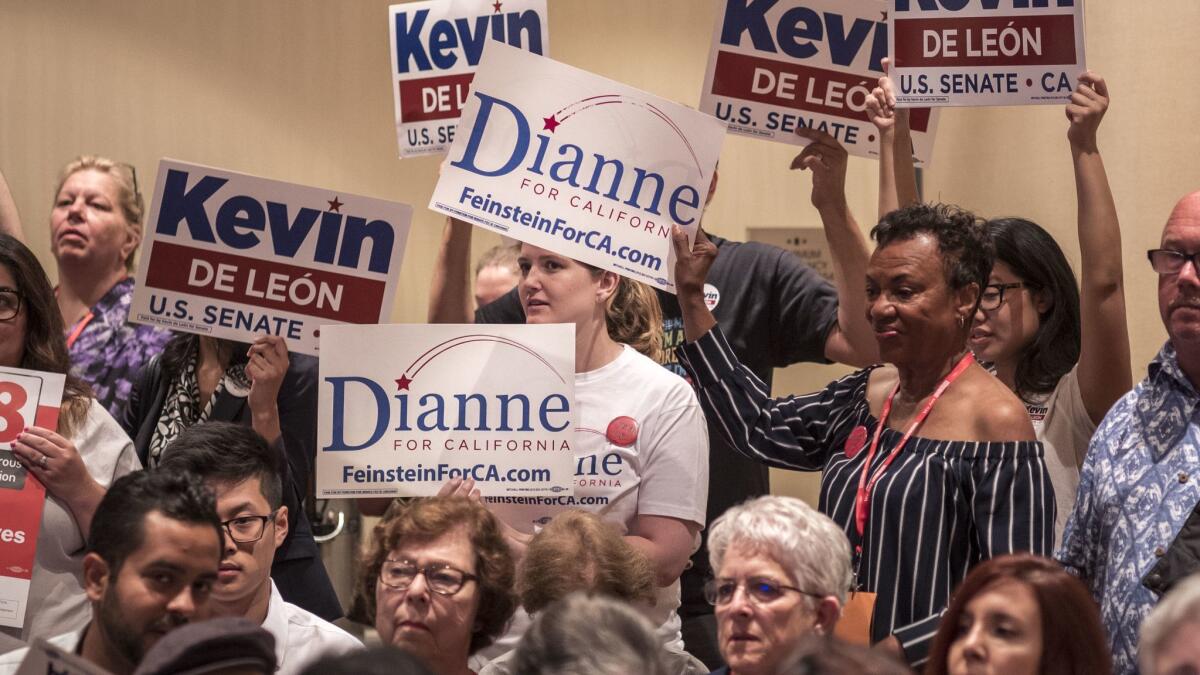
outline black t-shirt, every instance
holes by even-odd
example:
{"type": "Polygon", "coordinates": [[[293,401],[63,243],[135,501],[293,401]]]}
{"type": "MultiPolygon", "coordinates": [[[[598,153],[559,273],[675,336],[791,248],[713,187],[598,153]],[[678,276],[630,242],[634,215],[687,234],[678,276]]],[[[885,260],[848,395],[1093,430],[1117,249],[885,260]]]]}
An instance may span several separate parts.
{"type": "MultiPolygon", "coordinates": [[[[762,243],[731,241],[709,234],[719,253],[709,273],[705,289],[710,308],[739,359],[770,388],[774,369],[800,362],[828,363],[824,355],[826,338],[837,323],[837,301],[835,287],[796,256],[782,249],[762,243]]],[[[738,454],[725,441],[710,419],[708,432],[710,447],[709,487],[707,513],[710,522],[733,505],[769,492],[769,475],[766,465],[738,454]]],[[[682,376],[687,377],[673,350],[684,342],[682,315],[676,296],[659,290],[658,295],[664,319],[664,337],[667,359],[664,366],[682,376]]],[[[524,323],[525,317],[515,288],[509,293],[476,311],[475,323],[524,323]]],[[[693,567],[684,574],[683,605],[695,611],[703,611],[702,584],[710,569],[705,545],[693,557],[693,567]]]]}

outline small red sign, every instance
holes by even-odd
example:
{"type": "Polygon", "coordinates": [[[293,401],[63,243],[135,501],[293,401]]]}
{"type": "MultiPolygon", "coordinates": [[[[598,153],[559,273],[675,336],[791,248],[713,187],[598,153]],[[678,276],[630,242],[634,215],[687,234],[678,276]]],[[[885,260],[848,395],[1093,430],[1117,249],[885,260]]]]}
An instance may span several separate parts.
{"type": "Polygon", "coordinates": [[[844,450],[846,457],[852,459],[866,446],[867,436],[867,430],[865,426],[859,425],[854,428],[846,439],[844,446],[844,450]]]}
{"type": "Polygon", "coordinates": [[[638,438],[639,428],[637,421],[630,417],[626,416],[620,416],[613,419],[609,424],[606,431],[606,438],[611,442],[619,446],[626,447],[632,446],[638,438]]]}

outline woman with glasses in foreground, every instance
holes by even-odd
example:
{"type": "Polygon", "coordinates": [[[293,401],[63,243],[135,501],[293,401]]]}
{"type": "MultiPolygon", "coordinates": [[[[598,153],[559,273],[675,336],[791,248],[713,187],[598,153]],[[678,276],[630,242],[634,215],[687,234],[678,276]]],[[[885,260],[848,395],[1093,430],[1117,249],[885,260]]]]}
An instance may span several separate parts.
{"type": "Polygon", "coordinates": [[[383,643],[400,647],[421,659],[437,675],[469,675],[468,656],[491,644],[503,632],[517,605],[514,592],[515,564],[497,520],[483,505],[466,497],[438,497],[398,503],[375,529],[372,548],[367,557],[360,591],[375,619],[375,627],[383,643]]]}
{"type": "MultiPolygon", "coordinates": [[[[25,480],[35,478],[45,486],[46,493],[22,628],[3,628],[4,632],[27,642],[84,628],[91,617],[83,587],[82,553],[95,511],[108,486],[118,477],[141,468],[130,440],[82,381],[68,374],[69,362],[60,317],[48,279],[33,253],[14,237],[0,233],[0,367],[67,374],[56,428],[45,428],[4,410],[5,428],[0,433],[0,442],[12,443],[12,453],[25,472],[25,480]]],[[[18,476],[23,471],[9,464],[5,473],[18,476]]]]}
{"type": "Polygon", "coordinates": [[[831,636],[853,582],[850,542],[836,523],[796,498],[765,495],[729,509],[709,526],[709,555],[716,577],[705,586],[706,597],[715,607],[719,650],[727,666],[717,671],[717,675],[777,675],[803,636],[811,634],[831,636]]]}

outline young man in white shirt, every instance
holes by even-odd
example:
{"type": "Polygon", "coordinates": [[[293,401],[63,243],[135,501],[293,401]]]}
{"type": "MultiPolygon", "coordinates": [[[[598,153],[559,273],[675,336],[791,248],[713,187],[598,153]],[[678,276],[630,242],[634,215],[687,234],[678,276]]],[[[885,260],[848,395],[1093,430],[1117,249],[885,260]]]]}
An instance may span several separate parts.
{"type": "Polygon", "coordinates": [[[272,447],[250,427],[224,422],[207,422],[190,427],[165,449],[159,471],[185,471],[197,475],[215,493],[218,513],[224,532],[224,555],[210,601],[211,616],[240,616],[257,623],[275,636],[279,675],[298,674],[311,662],[323,656],[362,649],[361,643],[348,633],[302,608],[284,601],[270,577],[272,561],[277,547],[283,542],[288,533],[289,513],[282,500],[282,471],[287,470],[279,449],[272,447]]]}
{"type": "MultiPolygon", "coordinates": [[[[182,473],[161,474],[138,471],[115,480],[98,506],[89,533],[88,551],[82,562],[84,585],[94,616],[84,629],[48,638],[50,645],[75,654],[112,675],[130,675],[148,650],[169,631],[192,620],[205,618],[210,591],[215,583],[221,557],[220,528],[212,495],[197,485],[195,477],[182,473]]],[[[16,673],[28,654],[27,648],[0,655],[0,675],[16,673]]]]}

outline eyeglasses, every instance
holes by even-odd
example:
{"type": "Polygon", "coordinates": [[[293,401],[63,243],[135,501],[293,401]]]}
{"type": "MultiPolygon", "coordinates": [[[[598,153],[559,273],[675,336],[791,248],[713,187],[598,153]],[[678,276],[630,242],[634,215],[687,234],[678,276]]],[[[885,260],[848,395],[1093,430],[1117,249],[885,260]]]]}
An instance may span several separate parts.
{"type": "Polygon", "coordinates": [[[121,162],[117,165],[125,169],[129,172],[135,197],[140,196],[140,192],[138,182],[136,168],[133,164],[121,162]]]}
{"type": "Polygon", "coordinates": [[[19,291],[6,287],[0,287],[0,321],[7,321],[14,318],[19,314],[22,302],[22,297],[19,291]]]}
{"type": "Polygon", "coordinates": [[[265,531],[265,524],[274,518],[278,510],[264,516],[241,516],[220,523],[235,543],[253,543],[261,539],[265,531]]]}
{"type": "Polygon", "coordinates": [[[998,309],[1004,302],[1007,289],[1032,288],[1030,284],[1019,282],[1014,283],[998,284],[991,284],[986,286],[980,298],[979,304],[979,308],[985,311],[992,311],[998,309]]]}
{"type": "MultiPolygon", "coordinates": [[[[824,595],[808,592],[798,588],[781,584],[772,579],[765,577],[749,577],[744,584],[747,596],[755,605],[769,604],[782,596],[784,591],[793,591],[816,598],[823,598],[824,595]]],[[[715,606],[722,606],[732,601],[738,589],[742,584],[731,579],[714,579],[706,582],[704,589],[706,601],[715,606]]]]}
{"type": "Polygon", "coordinates": [[[414,561],[386,559],[380,571],[379,582],[388,587],[397,590],[407,590],[418,575],[424,575],[427,585],[432,592],[447,596],[454,595],[462,589],[466,582],[479,580],[476,575],[470,574],[444,563],[432,563],[421,566],[414,561]]]}
{"type": "Polygon", "coordinates": [[[1190,253],[1168,249],[1154,249],[1147,251],[1147,256],[1154,271],[1161,275],[1173,275],[1181,272],[1186,262],[1191,261],[1196,272],[1200,275],[1200,252],[1190,253]]]}

